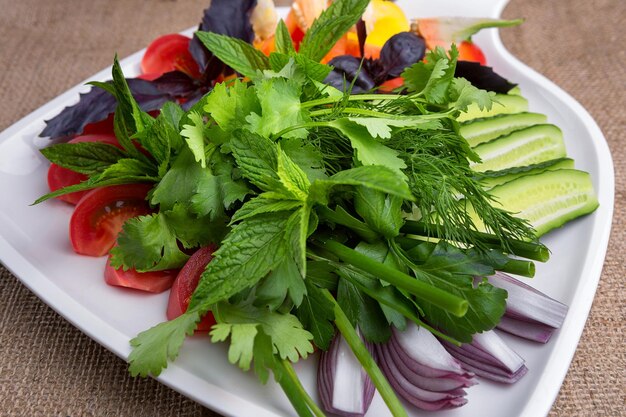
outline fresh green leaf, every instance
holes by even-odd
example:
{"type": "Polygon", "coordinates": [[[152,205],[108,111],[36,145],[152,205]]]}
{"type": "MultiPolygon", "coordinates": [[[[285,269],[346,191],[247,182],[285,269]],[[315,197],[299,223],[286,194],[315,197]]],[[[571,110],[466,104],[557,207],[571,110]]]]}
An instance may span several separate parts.
{"type": "Polygon", "coordinates": [[[291,36],[287,27],[282,19],[280,19],[276,28],[275,35],[275,47],[276,51],[283,54],[287,54],[291,53],[296,52],[292,41],[291,36]]]}
{"type": "MultiPolygon", "coordinates": [[[[256,113],[252,113],[245,118],[253,131],[265,137],[269,137],[295,125],[300,125],[310,121],[307,110],[301,108],[300,95],[301,97],[301,84],[293,80],[282,78],[269,78],[256,83],[255,88],[262,110],[260,115],[256,113]]],[[[307,132],[305,128],[292,130],[282,136],[286,137],[306,137],[307,132]]]]}
{"type": "Polygon", "coordinates": [[[452,82],[450,94],[450,99],[455,110],[464,111],[472,104],[476,104],[480,110],[490,110],[494,101],[495,93],[479,89],[473,86],[470,82],[463,78],[454,78],[452,82]]]}
{"type": "Polygon", "coordinates": [[[277,174],[283,186],[294,198],[302,201],[306,200],[310,183],[304,171],[282,151],[279,144],[277,151],[277,174]]]}
{"type": "Polygon", "coordinates": [[[356,24],[363,14],[370,0],[344,0],[334,2],[316,19],[308,30],[300,45],[299,52],[303,55],[315,61],[320,61],[332,48],[336,43],[352,26],[356,24]]]}
{"type": "Polygon", "coordinates": [[[210,115],[224,132],[231,132],[234,130],[245,126],[245,118],[252,113],[261,114],[261,108],[254,88],[246,86],[247,84],[239,80],[235,80],[232,84],[220,83],[216,84],[212,92],[206,96],[206,102],[202,109],[210,115]]]}
{"type": "Polygon", "coordinates": [[[88,175],[92,175],[100,173],[126,155],[118,148],[110,144],[95,142],[82,142],[80,143],[63,143],[55,145],[39,150],[50,162],[73,171],[88,175]]]}
{"type": "Polygon", "coordinates": [[[284,261],[261,282],[258,284],[255,294],[256,296],[255,305],[267,307],[272,311],[276,310],[284,303],[287,296],[294,306],[299,307],[307,293],[307,288],[303,279],[294,260],[287,256],[284,261]]]}
{"type": "Polygon", "coordinates": [[[449,99],[448,90],[453,80],[456,67],[456,61],[458,57],[458,51],[455,45],[453,44],[449,54],[442,48],[438,47],[434,50],[429,52],[423,62],[419,62],[406,69],[401,75],[405,81],[404,86],[411,92],[415,92],[425,97],[429,102],[437,104],[445,104],[449,99]]]}
{"type": "Polygon", "coordinates": [[[261,52],[245,41],[216,33],[197,31],[196,35],[208,50],[223,62],[241,74],[248,77],[254,77],[258,70],[270,69],[268,58],[261,52]]]}
{"type": "Polygon", "coordinates": [[[197,311],[188,311],[188,312],[172,320],[161,323],[154,327],[140,333],[136,337],[132,339],[130,343],[133,349],[129,357],[129,361],[130,365],[129,369],[132,376],[140,375],[144,377],[149,375],[158,376],[167,365],[168,360],[174,360],[177,356],[186,336],[192,335],[199,321],[202,313],[197,311]]]}
{"type": "Polygon", "coordinates": [[[277,168],[277,148],[275,144],[266,137],[253,133],[247,130],[240,129],[233,132],[230,146],[239,168],[241,169],[242,175],[255,185],[265,191],[273,191],[283,188],[276,172],[277,168]]]}
{"type": "Polygon", "coordinates": [[[335,318],[334,311],[334,304],[327,300],[319,288],[308,280],[305,280],[307,295],[303,300],[302,304],[296,309],[296,315],[303,325],[303,327],[313,335],[313,340],[316,346],[323,351],[327,350],[335,334],[335,329],[333,323],[335,318]]]}
{"type": "Polygon", "coordinates": [[[220,247],[214,254],[214,258],[208,265],[202,276],[198,286],[192,297],[189,308],[192,309],[199,305],[211,305],[229,298],[233,295],[254,285],[282,262],[289,251],[285,238],[285,228],[289,213],[280,212],[268,214],[263,214],[247,219],[236,225],[221,243],[220,247]]]}
{"type": "Polygon", "coordinates": [[[184,137],[189,148],[192,152],[197,162],[204,168],[206,167],[205,142],[205,127],[203,119],[201,115],[197,113],[192,113],[187,116],[193,123],[184,125],[180,134],[184,137]]]}
{"type": "Polygon", "coordinates": [[[303,329],[302,325],[296,317],[290,314],[283,314],[271,311],[265,308],[258,308],[247,302],[235,305],[220,302],[213,310],[218,324],[214,325],[212,333],[216,332],[221,341],[226,333],[231,335],[231,349],[235,344],[239,366],[249,367],[253,354],[253,346],[248,339],[255,337],[250,330],[251,325],[262,329],[265,334],[271,338],[272,344],[279,357],[283,359],[288,359],[293,362],[297,362],[300,357],[305,358],[314,351],[310,340],[314,339],[310,332],[303,329]],[[248,330],[236,333],[232,331],[243,325],[248,330]],[[245,360],[241,360],[242,356],[245,360]]]}
{"type": "Polygon", "coordinates": [[[356,158],[364,165],[381,165],[399,172],[406,167],[405,163],[399,156],[398,151],[392,149],[375,140],[369,132],[367,128],[354,122],[347,118],[341,118],[330,121],[328,124],[342,133],[349,139],[356,153],[356,158]]]}
{"type": "Polygon", "coordinates": [[[354,206],[356,211],[365,221],[368,226],[373,230],[379,233],[386,238],[393,238],[399,235],[400,228],[404,222],[403,218],[402,207],[403,200],[397,196],[392,196],[387,193],[367,187],[359,186],[356,190],[354,201],[354,206]]]}

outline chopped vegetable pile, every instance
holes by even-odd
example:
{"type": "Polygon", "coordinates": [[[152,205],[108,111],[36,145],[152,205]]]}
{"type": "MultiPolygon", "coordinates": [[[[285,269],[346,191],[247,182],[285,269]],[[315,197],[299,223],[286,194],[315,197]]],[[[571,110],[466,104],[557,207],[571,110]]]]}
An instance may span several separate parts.
{"type": "Polygon", "coordinates": [[[131,342],[130,371],[133,375],[158,375],[178,354],[186,336],[209,328],[212,343],[229,341],[228,360],[247,372],[251,367],[264,384],[272,373],[300,416],[325,415],[299,382],[291,364],[321,349],[319,387],[321,406],[330,413],[364,416],[376,389],[395,416],[407,415],[398,395],[420,409],[435,410],[463,406],[466,389],[477,383],[475,375],[511,384],[528,372],[523,359],[504,344],[493,328],[545,343],[562,322],[568,308],[506,274],[534,276],[534,261],[547,261],[549,252],[537,237],[598,207],[588,174],[573,169],[558,128],[548,124],[544,116],[527,112],[527,102],[513,85],[480,62],[466,62],[455,43],[477,50],[468,37],[483,27],[513,25],[520,21],[421,19],[411,27],[397,5],[377,0],[336,0],[329,5],[296,1],[287,21],[276,24],[272,1],[213,1],[193,39],[170,34],[155,41],[144,58],[142,79],[126,79],[116,58],[111,82],[99,83],[76,104],[49,121],[42,134],[57,141],[96,131],[41,150],[53,164],[49,173],[51,191],[36,202],[58,197],[77,205],[71,221],[71,242],[78,253],[94,256],[110,255],[105,276],[110,284],[160,293],[173,285],[166,321],[137,335],[131,342]]]}

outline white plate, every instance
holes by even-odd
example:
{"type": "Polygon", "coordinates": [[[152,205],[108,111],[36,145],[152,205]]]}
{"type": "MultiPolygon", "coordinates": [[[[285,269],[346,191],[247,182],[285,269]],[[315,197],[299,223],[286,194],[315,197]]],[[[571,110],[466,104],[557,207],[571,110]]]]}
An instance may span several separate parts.
{"type": "MultiPolygon", "coordinates": [[[[544,242],[552,249],[552,259],[546,264],[538,265],[536,278],[531,281],[532,285],[571,307],[563,326],[546,346],[503,336],[526,359],[530,372],[514,386],[505,386],[484,381],[468,390],[469,403],[462,408],[438,413],[440,417],[457,416],[514,416],[535,417],[547,414],[565,376],[584,326],[600,276],[609,236],[613,208],[614,180],[613,165],[607,144],[600,130],[587,112],[569,95],[510,55],[502,46],[496,31],[488,29],[474,38],[484,50],[490,63],[499,73],[520,84],[531,110],[547,114],[550,122],[562,127],[569,155],[575,159],[577,168],[590,172],[601,205],[596,212],[546,236],[544,242]]],[[[88,89],[81,83],[15,124],[0,134],[0,205],[0,259],[27,286],[43,300],[82,331],[121,357],[126,358],[129,353],[129,340],[139,332],[164,320],[167,295],[146,295],[107,286],[101,278],[105,260],[79,256],[73,253],[68,242],[67,227],[72,207],[54,200],[32,207],[28,205],[47,191],[45,178],[48,164],[38,151],[47,141],[36,138],[46,120],[77,100],[78,92],[88,89]]],[[[227,363],[224,345],[212,345],[206,338],[193,337],[185,345],[178,360],[159,377],[160,381],[189,397],[225,415],[240,416],[273,417],[295,415],[279,387],[272,383],[261,387],[253,375],[243,373],[227,363]]],[[[407,1],[399,1],[409,16],[461,15],[498,17],[507,0],[489,1],[407,1]]],[[[315,395],[315,358],[296,366],[306,388],[315,395]]],[[[140,51],[121,62],[126,75],[138,74],[140,51]]],[[[368,416],[382,416],[389,414],[377,394],[368,416]]],[[[90,81],[110,78],[110,68],[90,77],[90,81]]],[[[412,415],[432,415],[409,408],[412,415]]]]}

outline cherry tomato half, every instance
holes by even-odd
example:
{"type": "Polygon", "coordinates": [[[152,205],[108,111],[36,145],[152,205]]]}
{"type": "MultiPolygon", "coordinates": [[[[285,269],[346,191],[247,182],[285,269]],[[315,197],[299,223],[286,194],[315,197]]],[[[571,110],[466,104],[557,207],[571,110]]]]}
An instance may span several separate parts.
{"type": "Polygon", "coordinates": [[[200,77],[198,65],[189,51],[190,38],[179,34],[168,34],[159,37],[152,42],[148,47],[141,61],[141,69],[143,74],[161,74],[176,70],[182,71],[195,78],[200,77]]]}
{"type": "Polygon", "coordinates": [[[152,293],[160,293],[170,288],[177,276],[179,270],[168,270],[149,272],[139,272],[132,268],[124,272],[123,268],[115,269],[110,265],[110,255],[106,265],[104,273],[105,282],[110,285],[135,289],[152,293]]]}
{"type": "Polygon", "coordinates": [[[467,61],[477,62],[482,65],[486,65],[487,61],[485,56],[481,49],[474,43],[469,41],[462,41],[458,46],[459,53],[458,60],[467,61]]]}
{"type": "Polygon", "coordinates": [[[86,193],[78,203],[70,220],[70,240],[74,251],[80,254],[91,256],[103,256],[112,248],[125,221],[135,216],[149,214],[151,210],[146,200],[146,195],[153,185],[147,184],[127,184],[96,188],[86,193]]]}
{"type": "MultiPolygon", "coordinates": [[[[59,166],[55,164],[51,164],[48,171],[47,180],[51,192],[67,186],[74,185],[86,180],[87,176],[59,166]]],[[[110,144],[115,146],[121,148],[115,136],[111,134],[93,134],[78,136],[67,143],[94,142],[100,142],[110,144]]],[[[59,196],[58,199],[75,205],[88,191],[82,191],[59,196]]]]}
{"type": "MultiPolygon", "coordinates": [[[[187,310],[193,293],[197,286],[201,276],[207,265],[213,258],[213,253],[217,248],[212,245],[199,249],[190,257],[179,273],[171,289],[166,315],[169,321],[181,315],[187,310]]],[[[196,331],[208,331],[216,323],[212,313],[208,312],[199,323],[196,331]]]]}

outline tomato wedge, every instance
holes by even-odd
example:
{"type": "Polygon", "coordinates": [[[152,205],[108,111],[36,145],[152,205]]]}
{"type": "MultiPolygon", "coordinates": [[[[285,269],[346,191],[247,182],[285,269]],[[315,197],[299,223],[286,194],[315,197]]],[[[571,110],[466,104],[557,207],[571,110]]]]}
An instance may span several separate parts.
{"type": "Polygon", "coordinates": [[[458,46],[459,55],[457,60],[477,62],[482,65],[486,65],[487,61],[485,56],[481,49],[474,43],[469,41],[462,41],[458,46]]]}
{"type": "Polygon", "coordinates": [[[140,215],[149,214],[151,210],[146,200],[146,195],[153,185],[147,184],[130,184],[96,188],[88,192],[79,201],[70,220],[70,240],[74,251],[80,254],[91,256],[102,256],[108,253],[113,246],[118,235],[127,219],[140,215]]]}
{"type": "MultiPolygon", "coordinates": [[[[217,249],[213,244],[199,249],[192,255],[180,271],[173,285],[171,290],[166,313],[168,320],[172,320],[181,315],[187,310],[193,293],[197,286],[201,276],[207,265],[213,258],[213,252],[217,249]]],[[[216,323],[212,313],[208,312],[202,319],[197,326],[196,331],[208,331],[216,323]]]]}
{"type": "MultiPolygon", "coordinates": [[[[47,180],[50,191],[52,192],[64,187],[77,184],[83,181],[87,180],[87,176],[59,166],[55,164],[51,164],[48,171],[47,180]]],[[[69,141],[68,143],[93,142],[98,142],[107,143],[121,148],[118,141],[114,135],[110,134],[92,134],[79,136],[69,141]]],[[[82,191],[59,196],[58,199],[75,205],[88,191],[82,191]]]]}
{"type": "Polygon", "coordinates": [[[186,73],[195,79],[200,76],[198,65],[189,51],[190,38],[179,34],[168,34],[159,37],[152,42],[148,47],[141,61],[141,69],[143,74],[161,74],[175,70],[179,70],[186,73]]]}
{"type": "Polygon", "coordinates": [[[132,268],[124,272],[123,268],[116,269],[111,266],[110,262],[111,256],[108,257],[104,273],[105,282],[109,285],[135,289],[152,293],[160,293],[170,288],[177,276],[179,270],[168,270],[149,272],[139,272],[132,268]]]}

